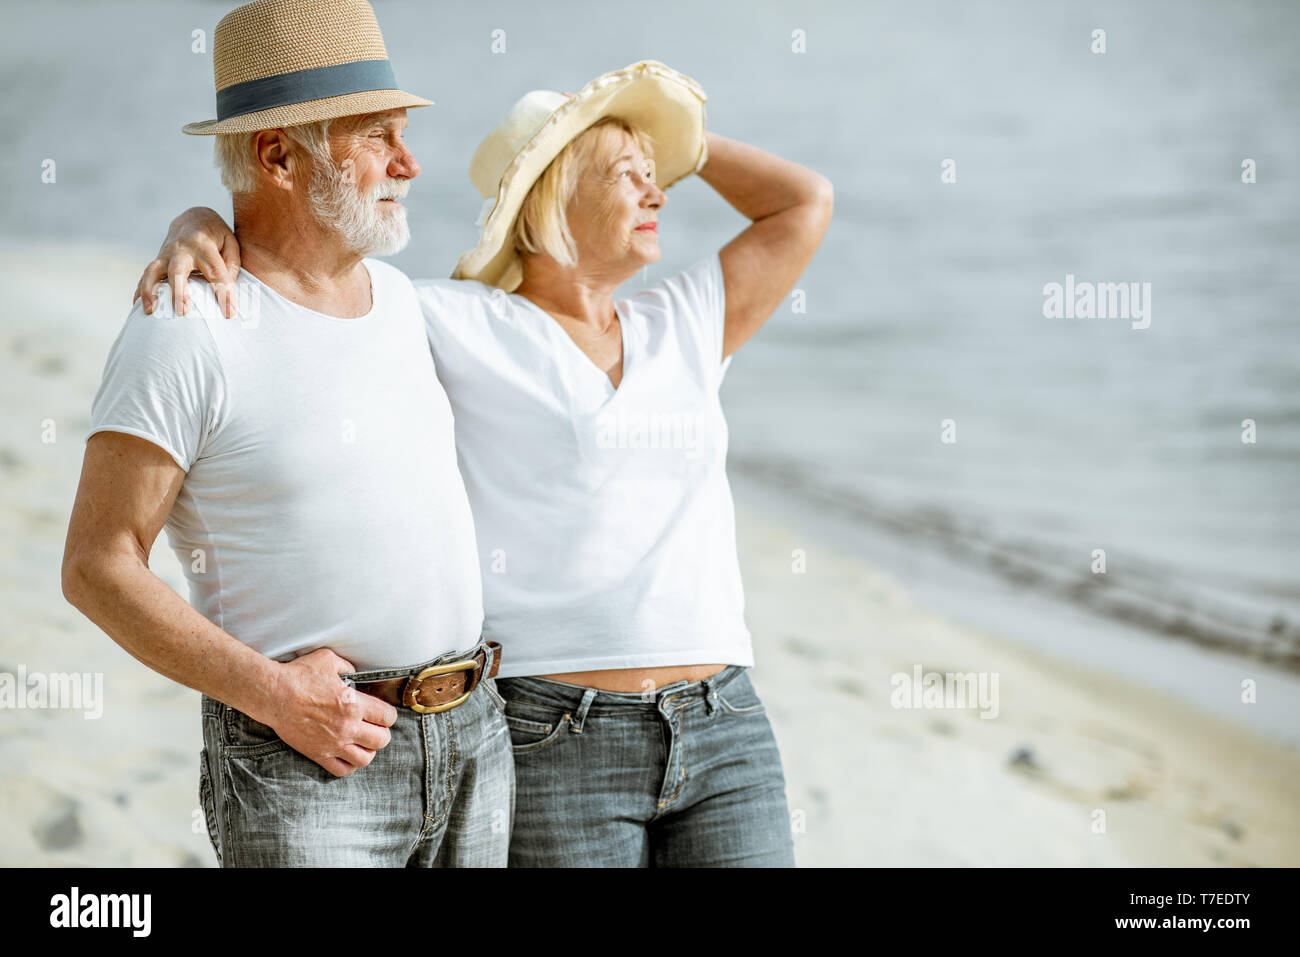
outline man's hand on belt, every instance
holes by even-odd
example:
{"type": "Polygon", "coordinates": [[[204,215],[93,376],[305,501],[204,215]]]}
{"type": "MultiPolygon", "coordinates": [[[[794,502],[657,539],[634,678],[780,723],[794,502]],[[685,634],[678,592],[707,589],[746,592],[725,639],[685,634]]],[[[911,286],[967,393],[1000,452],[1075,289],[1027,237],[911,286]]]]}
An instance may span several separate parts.
{"type": "Polygon", "coordinates": [[[262,716],[252,715],[273,728],[286,743],[336,776],[342,777],[369,764],[377,751],[387,746],[391,739],[390,727],[397,721],[397,708],[379,699],[358,691],[339,679],[340,675],[354,672],[355,668],[346,660],[328,649],[319,649],[289,662],[282,663],[262,716]]]}

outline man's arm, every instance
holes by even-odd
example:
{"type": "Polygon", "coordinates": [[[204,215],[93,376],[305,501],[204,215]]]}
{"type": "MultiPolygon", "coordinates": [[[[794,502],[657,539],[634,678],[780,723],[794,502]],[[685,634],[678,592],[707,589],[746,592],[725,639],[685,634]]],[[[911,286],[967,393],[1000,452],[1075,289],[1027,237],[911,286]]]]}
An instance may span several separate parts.
{"type": "Polygon", "coordinates": [[[725,323],[723,357],[733,354],[769,318],[811,260],[828,227],[833,209],[833,191],[830,181],[811,170],[750,145],[708,133],[708,161],[698,174],[752,224],[719,251],[725,286],[725,323]]]}
{"type": "Polygon", "coordinates": [[[107,431],[94,434],[88,441],[64,553],[62,579],[64,596],[133,656],[157,672],[217,699],[272,727],[292,747],[339,777],[368,764],[376,751],[388,744],[397,709],[344,684],[337,676],[354,670],[347,661],[325,648],[286,663],[278,663],[233,637],[201,615],[148,569],[148,554],[175,502],[186,474],[167,453],[153,443],[129,434],[107,431]]]}

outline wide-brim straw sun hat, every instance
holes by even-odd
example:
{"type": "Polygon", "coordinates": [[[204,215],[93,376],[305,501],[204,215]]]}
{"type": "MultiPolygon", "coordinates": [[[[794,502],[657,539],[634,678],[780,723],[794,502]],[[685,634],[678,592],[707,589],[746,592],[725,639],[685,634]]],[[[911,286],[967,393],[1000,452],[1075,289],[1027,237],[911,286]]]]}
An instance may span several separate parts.
{"type": "Polygon", "coordinates": [[[485,201],[479,244],[461,256],[451,277],[482,281],[511,293],[522,280],[522,266],[513,243],[514,224],[528,192],[559,153],[584,130],[605,117],[617,117],[642,130],[650,140],[657,184],[663,189],[702,168],[707,159],[704,92],[694,80],[656,61],[641,61],[596,78],[575,95],[549,91],[532,91],[517,101],[500,124],[481,142],[471,162],[470,179],[485,201]]]}
{"type": "Polygon", "coordinates": [[[248,132],[287,127],[347,116],[433,105],[432,101],[399,90],[373,8],[364,0],[255,0],[228,13],[217,25],[213,39],[213,63],[218,117],[184,126],[184,133],[195,135],[248,132]]]}

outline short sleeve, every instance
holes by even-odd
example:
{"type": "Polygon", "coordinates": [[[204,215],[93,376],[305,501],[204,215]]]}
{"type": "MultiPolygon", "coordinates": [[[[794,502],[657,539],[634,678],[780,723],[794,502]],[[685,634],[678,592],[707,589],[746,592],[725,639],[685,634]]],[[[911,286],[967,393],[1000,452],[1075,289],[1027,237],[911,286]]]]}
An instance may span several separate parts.
{"type": "Polygon", "coordinates": [[[458,366],[458,361],[474,351],[473,342],[478,339],[481,325],[474,320],[488,304],[495,304],[498,310],[507,297],[503,291],[472,280],[411,280],[423,315],[426,334],[440,379],[448,369],[458,366]]]}
{"type": "Polygon", "coordinates": [[[196,287],[191,297],[195,305],[185,317],[146,316],[138,302],[110,350],[99,389],[92,406],[90,436],[103,431],[123,432],[148,440],[170,454],[180,468],[188,472],[203,451],[225,401],[224,379],[216,346],[199,306],[200,295],[196,287]]]}
{"type": "Polygon", "coordinates": [[[725,322],[725,284],[719,255],[715,253],[636,295],[633,299],[655,304],[666,310],[673,322],[682,348],[689,351],[712,386],[719,387],[731,361],[731,357],[723,358],[725,322]]]}
{"type": "Polygon", "coordinates": [[[411,281],[421,308],[427,337],[436,359],[442,346],[446,346],[449,336],[449,320],[457,316],[457,311],[453,306],[455,299],[455,289],[451,285],[455,280],[437,280],[417,279],[411,281]]]}

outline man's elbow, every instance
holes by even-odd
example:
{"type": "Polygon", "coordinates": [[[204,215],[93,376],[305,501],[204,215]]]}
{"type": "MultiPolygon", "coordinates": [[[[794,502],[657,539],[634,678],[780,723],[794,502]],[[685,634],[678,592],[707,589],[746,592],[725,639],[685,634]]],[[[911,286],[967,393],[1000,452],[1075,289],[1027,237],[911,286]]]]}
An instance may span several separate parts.
{"type": "Polygon", "coordinates": [[[73,606],[84,612],[88,594],[90,590],[90,578],[88,565],[76,550],[69,546],[65,549],[61,570],[61,583],[63,596],[73,606]]]}
{"type": "Polygon", "coordinates": [[[111,585],[110,574],[111,556],[103,552],[97,553],[84,547],[77,547],[70,543],[65,549],[61,570],[62,593],[68,602],[93,620],[93,609],[98,606],[97,596],[111,585]]]}

